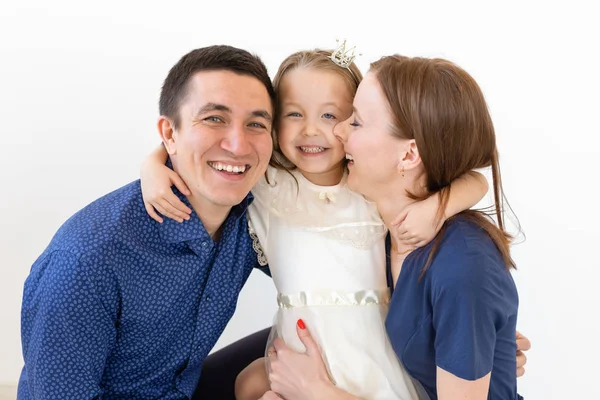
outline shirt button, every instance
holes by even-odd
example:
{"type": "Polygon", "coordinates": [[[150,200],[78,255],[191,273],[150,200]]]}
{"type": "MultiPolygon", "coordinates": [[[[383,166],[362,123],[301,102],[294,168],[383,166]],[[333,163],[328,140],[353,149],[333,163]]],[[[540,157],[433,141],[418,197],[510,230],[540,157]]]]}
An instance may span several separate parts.
{"type": "Polygon", "coordinates": [[[202,247],[205,248],[209,245],[208,244],[207,241],[203,241],[201,244],[202,247]]]}

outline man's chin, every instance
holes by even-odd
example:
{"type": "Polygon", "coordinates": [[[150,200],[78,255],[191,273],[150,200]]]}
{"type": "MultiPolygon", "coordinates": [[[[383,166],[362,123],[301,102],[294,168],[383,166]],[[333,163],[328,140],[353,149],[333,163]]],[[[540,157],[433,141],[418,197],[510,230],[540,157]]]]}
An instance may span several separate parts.
{"type": "Polygon", "coordinates": [[[249,192],[249,191],[242,194],[229,194],[221,196],[214,196],[214,203],[220,205],[224,207],[233,207],[240,204],[245,199],[249,192]]]}

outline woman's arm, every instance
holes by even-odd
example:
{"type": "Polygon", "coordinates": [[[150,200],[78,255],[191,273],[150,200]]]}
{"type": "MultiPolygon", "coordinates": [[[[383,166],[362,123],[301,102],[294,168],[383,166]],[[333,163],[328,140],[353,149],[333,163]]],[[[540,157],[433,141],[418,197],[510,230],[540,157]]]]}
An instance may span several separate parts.
{"type": "Polygon", "coordinates": [[[498,382],[494,389],[494,395],[503,398],[512,398],[516,389],[516,369],[517,365],[516,348],[516,324],[518,308],[518,297],[517,290],[499,251],[491,242],[488,235],[474,224],[461,224],[457,222],[457,228],[446,236],[438,254],[436,265],[427,271],[430,287],[428,296],[431,307],[431,326],[433,333],[433,347],[435,356],[437,392],[439,400],[476,399],[487,399],[490,388],[491,371],[495,371],[498,382]]]}
{"type": "Polygon", "coordinates": [[[491,372],[479,379],[471,381],[462,379],[439,367],[437,367],[436,376],[437,395],[439,400],[485,400],[488,398],[488,394],[490,382],[491,372]]]}

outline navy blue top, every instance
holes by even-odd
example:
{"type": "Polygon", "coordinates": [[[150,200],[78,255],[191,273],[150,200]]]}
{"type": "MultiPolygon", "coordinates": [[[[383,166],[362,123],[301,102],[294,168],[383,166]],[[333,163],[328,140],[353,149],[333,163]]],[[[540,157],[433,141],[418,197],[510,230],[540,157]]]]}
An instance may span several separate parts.
{"type": "MultiPolygon", "coordinates": [[[[203,361],[221,334],[235,309],[239,292],[258,260],[247,229],[246,210],[252,199],[251,195],[232,209],[224,224],[220,241],[214,242],[195,213],[183,224],[166,218],[162,225],[149,218],[144,208],[139,181],[135,181],[95,201],[71,217],[58,231],[46,250],[35,262],[25,283],[22,310],[22,344],[25,363],[18,388],[18,399],[139,399],[143,398],[190,399],[199,379],[203,361]]],[[[177,191],[180,199],[189,206],[187,199],[177,191]]]]}
{"type": "MultiPolygon", "coordinates": [[[[518,399],[516,379],[516,329],[518,302],[517,290],[511,275],[507,270],[500,252],[483,229],[460,216],[447,223],[437,254],[420,282],[419,277],[432,247],[433,243],[408,255],[404,261],[391,301],[386,326],[393,348],[409,374],[420,383],[432,400],[437,400],[436,365],[462,379],[473,380],[481,378],[492,371],[488,399],[509,400],[518,399]]],[[[388,278],[391,283],[391,271],[388,259],[388,278]]]]}

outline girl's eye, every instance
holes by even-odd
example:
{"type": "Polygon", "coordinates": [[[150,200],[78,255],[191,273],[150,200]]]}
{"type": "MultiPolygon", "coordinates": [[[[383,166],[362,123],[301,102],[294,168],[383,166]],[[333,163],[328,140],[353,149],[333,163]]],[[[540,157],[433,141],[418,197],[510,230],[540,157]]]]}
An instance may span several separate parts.
{"type": "Polygon", "coordinates": [[[351,126],[356,127],[360,126],[360,124],[355,120],[354,119],[352,123],[350,123],[351,126]]]}
{"type": "Polygon", "coordinates": [[[335,115],[334,115],[330,113],[326,113],[321,117],[328,119],[336,119],[335,115]]]}
{"type": "Polygon", "coordinates": [[[302,115],[300,113],[296,112],[291,112],[286,115],[289,117],[302,117],[302,115]]]}

